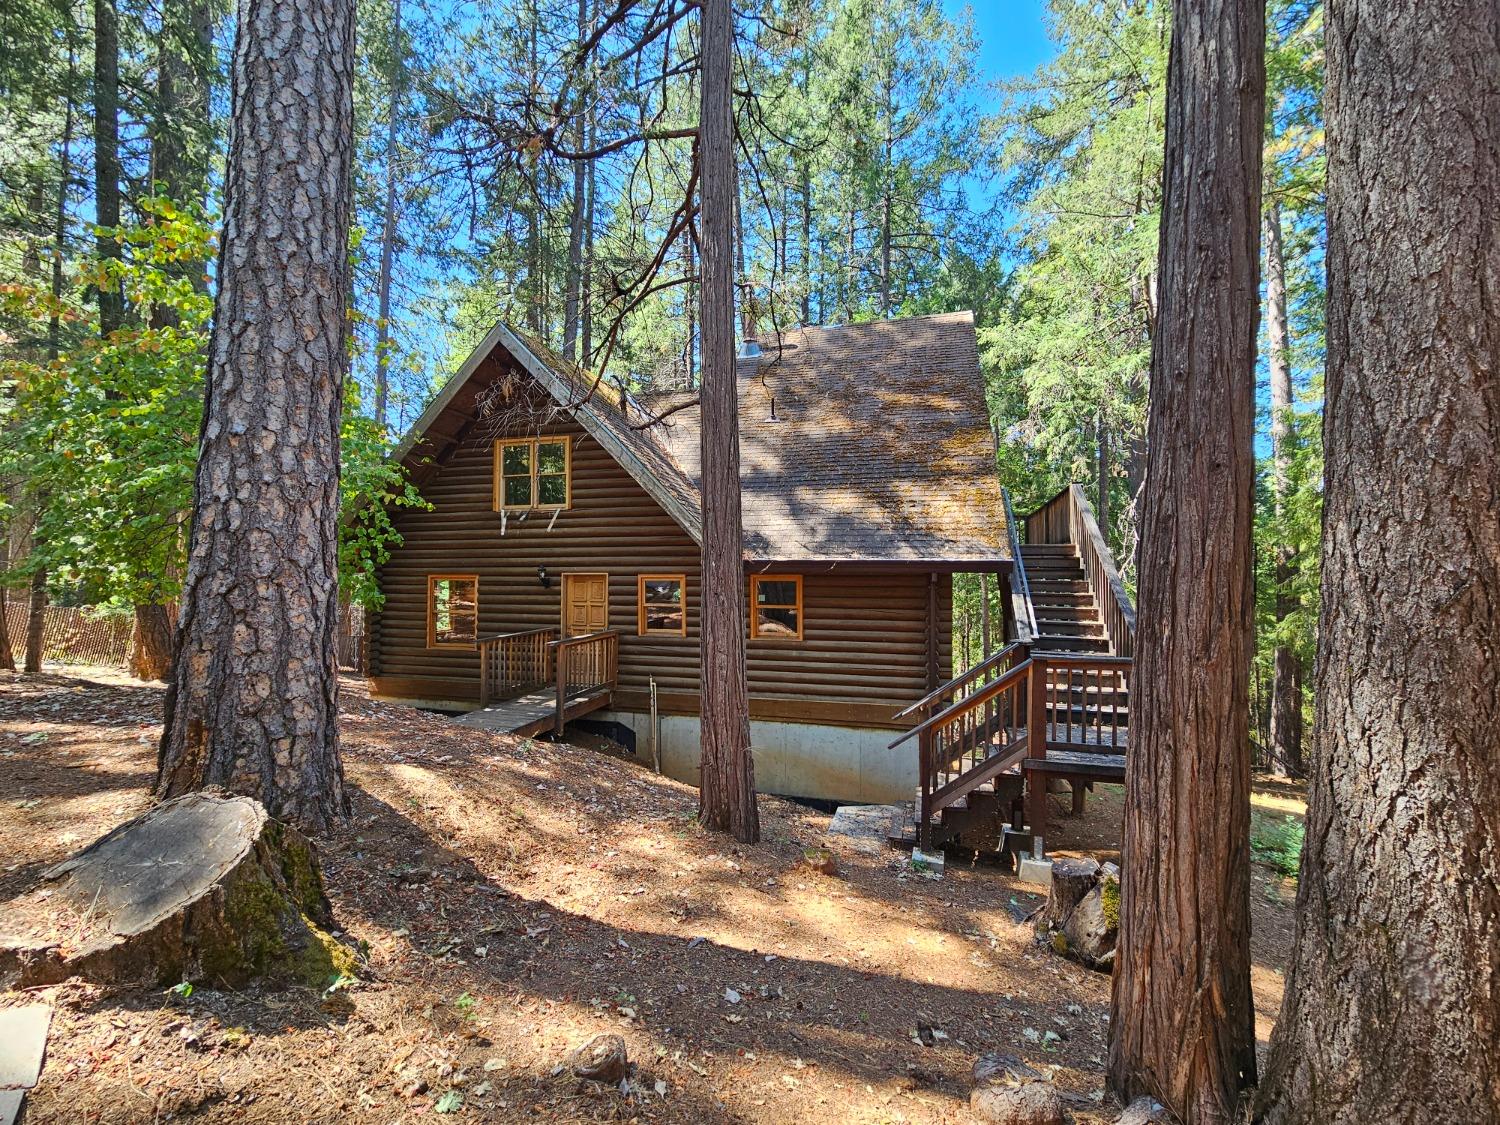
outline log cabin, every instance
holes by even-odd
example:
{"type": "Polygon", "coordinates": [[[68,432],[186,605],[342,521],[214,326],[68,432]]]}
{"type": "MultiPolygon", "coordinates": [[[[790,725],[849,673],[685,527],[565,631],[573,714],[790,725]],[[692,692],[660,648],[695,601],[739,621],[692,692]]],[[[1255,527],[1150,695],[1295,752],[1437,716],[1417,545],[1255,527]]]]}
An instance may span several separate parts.
{"type": "MultiPolygon", "coordinates": [[[[473,726],[531,735],[585,719],[605,728],[674,778],[697,782],[701,509],[698,411],[690,393],[632,395],[591,379],[537,341],[497,325],[444,386],[396,451],[430,508],[391,512],[402,539],[378,574],[384,605],[369,621],[369,677],[375,696],[460,713],[473,726]]],[[[996,574],[1007,591],[1017,542],[999,483],[972,314],[960,313],[787,331],[748,346],[737,362],[745,568],[748,600],[747,668],[756,781],[762,792],[845,801],[910,801],[919,781],[917,755],[890,749],[918,706],[952,676],[952,576],[957,572],[996,574]]],[[[1006,612],[1007,636],[1026,619],[1006,612]]]]}

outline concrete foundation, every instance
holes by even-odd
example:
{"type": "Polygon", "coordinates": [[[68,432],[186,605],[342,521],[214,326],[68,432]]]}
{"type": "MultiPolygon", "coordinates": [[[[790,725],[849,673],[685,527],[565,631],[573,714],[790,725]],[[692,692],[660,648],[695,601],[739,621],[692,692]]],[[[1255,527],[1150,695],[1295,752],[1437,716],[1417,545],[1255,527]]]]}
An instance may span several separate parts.
{"type": "MultiPolygon", "coordinates": [[[[778,795],[862,803],[886,803],[911,800],[918,784],[917,756],[913,747],[887,748],[897,735],[889,730],[860,729],[787,722],[752,720],[750,726],[757,790],[778,795]]],[[[694,785],[699,784],[700,722],[697,716],[660,716],[660,763],[663,774],[694,785]]],[[[612,710],[597,713],[590,718],[621,723],[635,732],[635,751],[641,762],[651,762],[650,715],[612,710]]]]}

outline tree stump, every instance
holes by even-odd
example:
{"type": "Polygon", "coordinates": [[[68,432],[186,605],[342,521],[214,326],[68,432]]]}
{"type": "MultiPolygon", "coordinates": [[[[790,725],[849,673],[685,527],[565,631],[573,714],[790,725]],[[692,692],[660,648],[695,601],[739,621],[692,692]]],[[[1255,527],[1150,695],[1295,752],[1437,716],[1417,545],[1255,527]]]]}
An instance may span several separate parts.
{"type": "Polygon", "coordinates": [[[353,953],[327,933],[333,921],[311,844],[295,830],[271,819],[258,801],[206,790],[170,800],[117,828],[44,874],[39,885],[0,909],[0,988],[53,983],[74,975],[109,984],[169,984],[191,979],[231,986],[263,976],[323,987],[354,968],[353,953]]]}
{"type": "Polygon", "coordinates": [[[1049,897],[1035,924],[1038,933],[1061,927],[1082,898],[1093,888],[1098,879],[1099,865],[1094,859],[1059,858],[1053,861],[1049,897]]]}

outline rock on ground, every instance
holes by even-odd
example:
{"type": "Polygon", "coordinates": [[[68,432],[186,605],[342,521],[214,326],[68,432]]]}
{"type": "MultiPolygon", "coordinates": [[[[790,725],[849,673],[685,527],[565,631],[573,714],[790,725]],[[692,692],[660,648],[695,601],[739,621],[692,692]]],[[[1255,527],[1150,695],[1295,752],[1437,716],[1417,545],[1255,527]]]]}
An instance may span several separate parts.
{"type": "Polygon", "coordinates": [[[1161,1104],[1148,1097],[1141,1097],[1131,1102],[1119,1119],[1117,1125],[1163,1125],[1173,1120],[1161,1104]]]}
{"type": "Polygon", "coordinates": [[[970,1109],[979,1120],[997,1125],[1066,1125],[1067,1117],[1061,1097],[1048,1082],[1030,1082],[1020,1086],[992,1086],[976,1088],[971,1094],[970,1109]]]}
{"type": "Polygon", "coordinates": [[[35,888],[0,907],[0,987],[20,987],[57,982],[75,975],[107,984],[170,984],[186,980],[233,986],[255,977],[289,978],[321,987],[354,968],[353,954],[327,933],[333,921],[311,844],[295,830],[271,819],[261,804],[250,798],[205,791],[170,800],[123,824],[45,873],[35,888]]]}

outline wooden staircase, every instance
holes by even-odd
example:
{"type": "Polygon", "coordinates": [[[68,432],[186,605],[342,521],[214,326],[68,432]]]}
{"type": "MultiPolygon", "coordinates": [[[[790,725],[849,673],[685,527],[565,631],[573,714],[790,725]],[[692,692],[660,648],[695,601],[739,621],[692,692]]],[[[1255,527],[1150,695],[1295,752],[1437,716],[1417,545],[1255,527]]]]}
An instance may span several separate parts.
{"type": "Polygon", "coordinates": [[[1005,501],[1015,565],[1010,581],[1017,635],[1007,646],[900,713],[920,721],[891,747],[917,740],[920,783],[911,820],[893,826],[892,840],[919,842],[925,851],[956,839],[982,850],[1043,852],[1049,785],[1062,780],[1072,789],[1074,813],[1082,811],[1085,793],[1097,781],[1123,781],[1129,738],[1129,699],[1135,612],[1082,490],[1074,484],[1025,519],[1027,542],[1021,545],[1007,494],[1005,501]]]}

